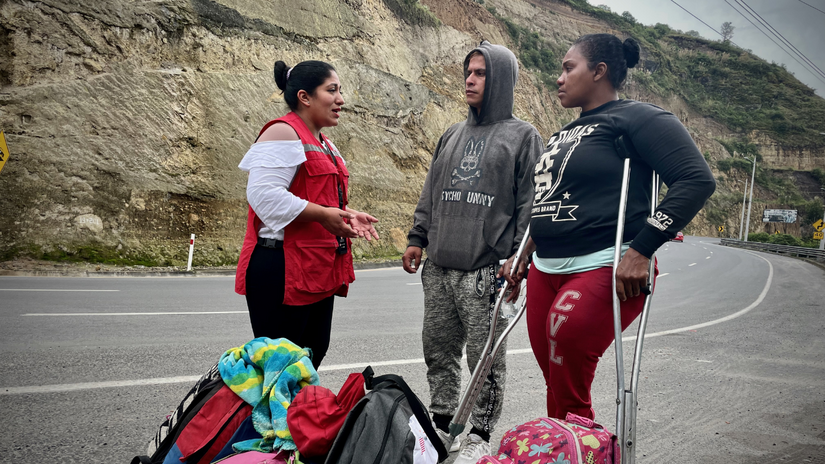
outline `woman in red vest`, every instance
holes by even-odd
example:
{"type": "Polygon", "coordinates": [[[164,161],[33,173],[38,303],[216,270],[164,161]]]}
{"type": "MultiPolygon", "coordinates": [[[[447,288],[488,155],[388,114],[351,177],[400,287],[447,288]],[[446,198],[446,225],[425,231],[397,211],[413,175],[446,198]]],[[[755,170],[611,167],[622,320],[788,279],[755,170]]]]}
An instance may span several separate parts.
{"type": "Polygon", "coordinates": [[[248,172],[247,198],[250,206],[246,235],[236,274],[236,292],[246,296],[254,337],[287,338],[298,346],[311,348],[314,367],[319,366],[329,346],[334,295],[346,296],[349,284],[354,280],[350,238],[379,239],[373,224],[379,221],[368,214],[350,209],[347,205],[348,172],[343,159],[335,146],[320,132],[322,128],[336,126],[344,103],[339,79],[332,65],[319,61],[304,61],[290,69],[283,61],[276,61],[274,68],[275,80],[292,112],[266,124],[240,164],[240,169],[248,172]]]}

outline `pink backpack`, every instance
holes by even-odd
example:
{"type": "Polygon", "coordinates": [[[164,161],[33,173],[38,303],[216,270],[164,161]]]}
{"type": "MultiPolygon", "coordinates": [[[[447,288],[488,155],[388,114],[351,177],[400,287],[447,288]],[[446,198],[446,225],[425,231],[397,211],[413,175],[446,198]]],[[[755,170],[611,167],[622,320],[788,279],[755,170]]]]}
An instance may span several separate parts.
{"type": "Polygon", "coordinates": [[[520,463],[541,464],[609,464],[620,463],[620,452],[616,436],[591,420],[568,412],[566,421],[550,418],[540,418],[517,426],[505,433],[498,450],[498,457],[485,456],[476,464],[516,464],[520,463]]]}

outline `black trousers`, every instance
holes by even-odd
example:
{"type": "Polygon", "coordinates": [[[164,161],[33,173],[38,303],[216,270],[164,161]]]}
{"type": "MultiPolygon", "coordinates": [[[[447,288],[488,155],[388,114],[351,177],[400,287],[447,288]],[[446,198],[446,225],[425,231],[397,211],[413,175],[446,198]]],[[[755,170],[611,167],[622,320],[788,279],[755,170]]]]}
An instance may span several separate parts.
{"type": "Polygon", "coordinates": [[[298,346],[310,348],[312,352],[312,362],[315,368],[319,367],[329,347],[331,330],[333,307],[333,295],[311,305],[295,306],[283,304],[285,281],[285,263],[283,248],[267,248],[257,244],[251,256],[246,273],[246,299],[254,337],[286,338],[298,346]]]}

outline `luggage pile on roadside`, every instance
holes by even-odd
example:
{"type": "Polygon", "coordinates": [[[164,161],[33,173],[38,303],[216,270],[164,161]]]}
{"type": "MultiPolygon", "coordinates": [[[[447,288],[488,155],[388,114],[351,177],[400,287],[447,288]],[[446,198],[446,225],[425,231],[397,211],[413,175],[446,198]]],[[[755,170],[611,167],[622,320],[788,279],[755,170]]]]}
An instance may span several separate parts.
{"type": "MultiPolygon", "coordinates": [[[[166,417],[149,443],[146,455],[136,456],[130,464],[339,464],[374,463],[433,464],[446,460],[448,452],[436,433],[425,407],[400,376],[390,374],[375,376],[372,367],[349,375],[337,394],[320,385],[320,379],[310,360],[310,353],[285,339],[256,338],[243,346],[227,350],[216,364],[205,373],[186,394],[176,409],[166,417]]],[[[507,464],[519,462],[554,463],[619,463],[616,436],[591,420],[570,414],[565,421],[548,418],[540,418],[517,426],[505,433],[497,453],[478,461],[484,464],[507,464]]]]}
{"type": "Polygon", "coordinates": [[[376,376],[370,366],[362,373],[351,373],[337,395],[321,385],[319,377],[310,360],[310,351],[295,345],[285,338],[273,339],[262,337],[225,352],[217,363],[195,383],[175,410],[163,421],[154,437],[149,443],[146,455],[136,456],[131,464],[278,464],[391,463],[432,464],[446,460],[447,452],[430,422],[427,410],[401,377],[392,374],[376,376]]]}

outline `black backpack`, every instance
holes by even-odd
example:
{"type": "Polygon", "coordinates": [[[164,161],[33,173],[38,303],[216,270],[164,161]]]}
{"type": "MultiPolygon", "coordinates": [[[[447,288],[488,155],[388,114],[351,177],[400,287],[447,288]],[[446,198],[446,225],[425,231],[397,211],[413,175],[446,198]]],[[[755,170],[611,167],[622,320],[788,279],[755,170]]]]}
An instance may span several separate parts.
{"type": "Polygon", "coordinates": [[[369,366],[363,373],[368,393],[351,409],[334,441],[324,464],[413,464],[413,455],[419,444],[409,425],[410,418],[415,415],[421,427],[438,453],[438,462],[445,460],[448,454],[431,423],[425,407],[400,376],[391,374],[373,377],[373,370],[369,366]]]}

